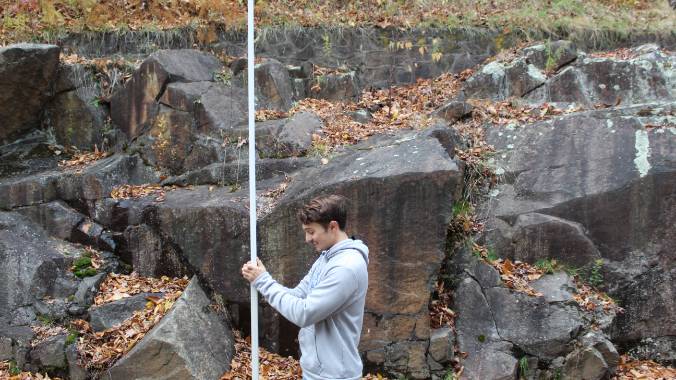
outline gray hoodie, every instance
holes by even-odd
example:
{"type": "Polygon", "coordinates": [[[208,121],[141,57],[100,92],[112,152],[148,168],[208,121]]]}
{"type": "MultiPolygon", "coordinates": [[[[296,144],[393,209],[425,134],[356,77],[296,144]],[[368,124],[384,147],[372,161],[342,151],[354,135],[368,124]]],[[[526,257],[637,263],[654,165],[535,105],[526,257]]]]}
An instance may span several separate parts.
{"type": "Polygon", "coordinates": [[[358,351],[358,344],[360,339],[368,281],[368,248],[359,240],[346,239],[336,244],[327,251],[323,251],[310,270],[296,288],[290,289],[279,284],[266,271],[255,280],[254,285],[272,307],[290,321],[300,327],[299,340],[301,355],[300,363],[303,371],[303,379],[311,380],[330,379],[361,379],[363,366],[358,351]]]}

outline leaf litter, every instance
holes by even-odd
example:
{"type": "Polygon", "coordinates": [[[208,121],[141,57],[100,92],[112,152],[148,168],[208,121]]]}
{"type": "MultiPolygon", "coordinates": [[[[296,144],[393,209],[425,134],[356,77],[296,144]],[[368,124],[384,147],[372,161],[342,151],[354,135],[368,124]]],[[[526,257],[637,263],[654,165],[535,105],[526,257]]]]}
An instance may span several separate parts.
{"type": "Polygon", "coordinates": [[[106,370],[117,360],[132,349],[145,335],[149,330],[153,328],[170,309],[188,285],[189,281],[187,277],[179,278],[171,278],[164,276],[158,279],[138,276],[135,272],[130,275],[109,274],[101,284],[100,291],[95,298],[94,305],[100,305],[142,293],[163,293],[163,297],[148,297],[146,307],[142,310],[134,312],[133,316],[124,321],[118,326],[99,332],[94,332],[87,321],[80,319],[71,322],[71,327],[80,334],[77,343],[79,364],[95,373],[106,370]]]}

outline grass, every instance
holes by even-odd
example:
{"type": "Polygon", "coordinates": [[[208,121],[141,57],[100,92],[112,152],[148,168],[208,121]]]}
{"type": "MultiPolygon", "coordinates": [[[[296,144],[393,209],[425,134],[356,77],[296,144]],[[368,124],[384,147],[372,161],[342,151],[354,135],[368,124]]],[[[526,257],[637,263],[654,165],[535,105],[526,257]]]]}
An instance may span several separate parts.
{"type": "Polygon", "coordinates": [[[588,280],[589,284],[595,287],[599,287],[603,284],[604,280],[601,270],[603,265],[603,259],[597,259],[593,263],[589,272],[589,276],[588,280]]]}
{"type": "MultiPolygon", "coordinates": [[[[288,27],[355,27],[368,26],[413,28],[419,27],[461,28],[478,26],[507,30],[513,29],[536,30],[554,33],[576,30],[605,30],[623,34],[632,31],[661,32],[671,30],[676,22],[676,13],[670,8],[667,0],[522,0],[378,0],[327,2],[312,0],[258,0],[256,4],[257,25],[262,28],[279,26],[288,27]]],[[[138,0],[0,0],[3,20],[0,24],[0,42],[54,39],[66,32],[164,30],[190,26],[205,35],[213,35],[213,26],[217,24],[229,29],[242,30],[246,24],[246,3],[238,0],[147,1],[138,0]]]]}
{"type": "Polygon", "coordinates": [[[69,332],[65,341],[65,343],[67,346],[77,342],[77,339],[79,336],[78,332],[76,330],[69,328],[68,331],[69,332]]]}
{"type": "Polygon", "coordinates": [[[55,321],[54,318],[48,315],[42,314],[40,314],[36,317],[39,322],[46,326],[50,326],[54,325],[55,321]]]}
{"type": "Polygon", "coordinates": [[[523,379],[527,378],[529,369],[528,366],[528,361],[526,355],[519,360],[519,379],[523,379]]]}
{"type": "Polygon", "coordinates": [[[562,269],[562,266],[555,259],[551,259],[547,258],[548,259],[540,259],[536,261],[535,266],[537,268],[544,271],[547,274],[552,274],[557,271],[562,269]]]}

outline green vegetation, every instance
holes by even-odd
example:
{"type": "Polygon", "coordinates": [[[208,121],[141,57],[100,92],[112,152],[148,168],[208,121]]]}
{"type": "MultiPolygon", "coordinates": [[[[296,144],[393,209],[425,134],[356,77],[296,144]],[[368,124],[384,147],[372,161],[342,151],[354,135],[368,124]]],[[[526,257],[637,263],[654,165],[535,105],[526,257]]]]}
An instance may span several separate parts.
{"type": "Polygon", "coordinates": [[[494,248],[492,247],[488,247],[487,250],[487,259],[492,262],[493,261],[495,261],[499,259],[499,257],[496,253],[494,248]]]}
{"type": "Polygon", "coordinates": [[[12,376],[16,376],[20,375],[21,371],[21,370],[17,365],[16,361],[15,360],[11,360],[9,363],[9,374],[12,376]]]}
{"type": "Polygon", "coordinates": [[[48,315],[42,314],[38,314],[37,317],[36,317],[39,322],[46,326],[50,326],[54,325],[55,322],[54,318],[48,315]]]}
{"type": "Polygon", "coordinates": [[[603,264],[603,259],[598,259],[594,261],[591,267],[588,280],[590,285],[595,286],[593,287],[598,287],[602,285],[604,280],[601,271],[603,264]]]}
{"type": "Polygon", "coordinates": [[[318,140],[314,140],[312,144],[305,154],[309,157],[324,158],[328,158],[331,151],[331,147],[326,143],[322,141],[318,140]]]}
{"type": "Polygon", "coordinates": [[[519,379],[523,379],[527,378],[529,369],[528,366],[528,360],[526,356],[523,357],[519,359],[519,379]]]}
{"type": "Polygon", "coordinates": [[[68,329],[69,333],[65,341],[66,346],[67,345],[70,345],[76,342],[79,335],[78,332],[72,329],[68,329]]]}
{"type": "Polygon", "coordinates": [[[563,49],[560,48],[555,51],[552,50],[551,41],[547,40],[545,47],[545,53],[547,58],[545,64],[545,72],[552,72],[556,69],[556,65],[561,56],[563,49]]]}
{"type": "Polygon", "coordinates": [[[92,266],[92,260],[90,252],[86,251],[81,257],[75,260],[71,269],[74,274],[79,278],[89,277],[93,276],[97,274],[97,270],[92,266]]]}
{"type": "MultiPolygon", "coordinates": [[[[222,70],[221,71],[214,74],[214,78],[216,81],[221,83],[225,85],[230,85],[233,75],[232,76],[232,71],[231,69],[226,67],[222,70]]],[[[201,100],[199,99],[194,102],[200,102],[201,100]]]]}
{"type": "Polygon", "coordinates": [[[535,266],[537,268],[544,271],[547,274],[551,274],[559,270],[563,270],[564,266],[563,266],[556,261],[558,260],[548,258],[546,259],[540,259],[536,261],[535,266]]]}

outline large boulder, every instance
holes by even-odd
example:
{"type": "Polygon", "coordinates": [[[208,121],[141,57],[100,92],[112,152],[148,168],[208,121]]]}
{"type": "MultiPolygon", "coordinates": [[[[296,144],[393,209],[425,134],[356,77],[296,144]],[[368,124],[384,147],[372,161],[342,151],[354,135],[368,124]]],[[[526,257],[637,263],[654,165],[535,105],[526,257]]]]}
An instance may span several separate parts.
{"type": "Polygon", "coordinates": [[[532,64],[539,69],[548,72],[554,72],[575,60],[578,55],[576,45],[570,41],[562,40],[547,42],[549,43],[534,45],[523,49],[523,54],[529,64],[532,64]]]}
{"type": "MultiPolygon", "coordinates": [[[[459,169],[438,140],[423,133],[417,134],[410,133],[387,138],[373,139],[331,160],[328,165],[307,169],[296,174],[271,213],[260,218],[261,255],[271,270],[273,276],[288,285],[294,285],[305,275],[316,255],[304,242],[303,234],[295,215],[298,208],[317,195],[335,193],[345,195],[351,203],[347,224],[348,233],[365,237],[371,252],[369,284],[363,333],[360,347],[369,358],[369,351],[382,350],[383,346],[390,347],[380,356],[391,369],[401,371],[401,361],[395,359],[399,352],[420,352],[418,345],[430,338],[428,307],[431,287],[441,264],[445,243],[445,226],[450,217],[450,203],[458,197],[462,181],[459,169]]],[[[424,348],[416,358],[403,359],[409,372],[423,376],[428,373],[424,348]]]]}
{"type": "Polygon", "coordinates": [[[222,62],[212,55],[195,50],[183,49],[181,50],[164,50],[154,53],[142,63],[131,79],[119,90],[113,96],[111,100],[111,116],[114,124],[120,128],[129,138],[134,138],[140,135],[156,116],[159,110],[159,105],[157,101],[163,94],[167,85],[173,82],[189,82],[212,81],[215,73],[219,72],[223,67],[222,62]]]}
{"type": "MultiPolygon", "coordinates": [[[[315,114],[310,112],[302,111],[291,116],[291,118],[257,123],[256,149],[261,157],[281,158],[297,156],[301,156],[307,153],[313,142],[312,138],[313,134],[321,134],[323,125],[321,119],[315,114]]],[[[240,134],[244,135],[246,131],[242,130],[240,134]]]]}
{"type": "Polygon", "coordinates": [[[79,149],[93,150],[95,145],[100,149],[110,148],[114,143],[111,128],[107,123],[107,113],[100,101],[101,90],[94,73],[89,69],[79,64],[73,65],[63,65],[59,67],[57,83],[54,97],[45,108],[45,120],[44,125],[52,130],[57,143],[66,147],[74,146],[79,149]]]}
{"type": "Polygon", "coordinates": [[[52,45],[26,44],[22,43],[0,48],[0,126],[0,145],[22,134],[40,126],[40,117],[45,103],[50,97],[52,93],[52,84],[56,78],[59,59],[60,47],[52,45]]]}
{"type": "Polygon", "coordinates": [[[512,62],[506,63],[495,61],[491,62],[483,67],[475,74],[467,80],[464,87],[464,91],[467,97],[472,98],[484,98],[496,100],[503,100],[512,96],[521,97],[531,92],[545,83],[547,79],[543,72],[533,64],[528,64],[525,58],[520,58],[512,62]]]}
{"type": "Polygon", "coordinates": [[[619,357],[615,348],[602,332],[595,332],[591,322],[596,318],[573,301],[571,293],[577,292],[577,287],[565,273],[557,273],[543,277],[532,285],[542,294],[535,297],[507,288],[501,283],[499,274],[495,268],[472,254],[467,248],[455,251],[450,260],[448,270],[455,285],[452,308],[456,313],[455,325],[459,350],[467,354],[463,361],[463,379],[514,379],[518,371],[521,376],[526,377],[522,360],[528,360],[532,375],[544,368],[552,374],[557,373],[556,362],[560,363],[559,372],[564,366],[571,377],[581,363],[590,368],[582,371],[602,375],[612,373],[617,365],[619,357]],[[592,361],[597,355],[601,360],[597,363],[592,361]],[[588,351],[593,353],[591,358],[586,355],[588,351]]]}
{"type": "Polygon", "coordinates": [[[62,370],[67,367],[66,353],[65,349],[67,336],[64,334],[60,334],[48,338],[36,345],[30,352],[31,365],[35,366],[35,368],[48,368],[52,371],[60,369],[62,370]]]}
{"type": "Polygon", "coordinates": [[[234,339],[226,318],[211,308],[211,302],[200,286],[197,278],[193,278],[184,292],[165,316],[143,338],[108,371],[110,378],[149,379],[191,379],[208,380],[217,379],[230,368],[230,362],[234,354],[234,339]]]}
{"type": "MultiPolygon", "coordinates": [[[[326,166],[315,160],[310,167],[284,175],[278,175],[258,183],[260,255],[276,279],[290,286],[301,280],[317,255],[304,243],[303,232],[295,217],[297,209],[314,196],[331,192],[345,195],[351,201],[348,232],[365,237],[371,250],[370,283],[361,349],[371,358],[377,358],[380,349],[382,360],[401,373],[416,373],[424,378],[429,372],[426,356],[430,331],[428,308],[431,290],[443,259],[447,223],[451,215],[450,204],[460,193],[462,174],[442,141],[426,132],[409,132],[390,137],[374,138],[358,146],[339,150],[326,166]],[[397,359],[401,352],[417,352],[414,359],[397,359]],[[400,273],[395,279],[389,274],[400,273]]],[[[102,224],[113,223],[115,231],[124,231],[125,243],[121,253],[147,274],[180,274],[193,271],[206,280],[215,293],[226,301],[247,307],[249,298],[249,287],[239,274],[242,263],[248,260],[248,203],[245,182],[241,187],[198,186],[167,192],[164,202],[153,202],[153,197],[112,202],[102,201],[96,207],[100,212],[102,224]]],[[[269,311],[265,313],[264,338],[270,347],[278,349],[293,346],[294,328],[280,316],[269,311]]]]}
{"type": "Polygon", "coordinates": [[[320,75],[315,77],[307,83],[306,92],[310,97],[318,99],[326,99],[332,101],[354,101],[358,100],[361,94],[361,88],[359,80],[355,72],[353,71],[346,73],[340,73],[320,75]]]}
{"type": "Polygon", "coordinates": [[[60,149],[53,145],[53,140],[49,130],[34,130],[11,143],[4,145],[0,145],[0,178],[6,178],[24,176],[40,172],[57,168],[59,160],[64,158],[55,154],[55,150],[60,149]]]}
{"type": "Polygon", "coordinates": [[[673,336],[675,308],[672,286],[675,271],[670,259],[676,245],[672,228],[676,211],[672,191],[676,187],[673,115],[676,104],[660,103],[605,110],[589,111],[515,128],[487,127],[487,141],[498,149],[491,163],[504,180],[492,192],[481,212],[490,212],[485,236],[487,243],[495,248],[497,254],[533,262],[538,259],[555,258],[573,267],[591,267],[592,271],[581,272],[589,280],[595,274],[594,282],[610,293],[626,311],[614,320],[610,331],[613,341],[627,347],[644,339],[673,336]]]}
{"type": "Polygon", "coordinates": [[[22,306],[34,304],[45,298],[65,298],[75,294],[78,284],[78,279],[69,270],[74,256],[69,257],[67,248],[50,239],[44,230],[26,218],[16,213],[0,212],[0,280],[0,321],[9,321],[16,310],[22,306]]]}
{"type": "Polygon", "coordinates": [[[288,111],[292,106],[294,99],[294,88],[287,68],[278,61],[273,59],[265,59],[263,63],[257,64],[254,70],[255,80],[254,78],[256,96],[259,98],[257,106],[261,109],[271,109],[283,111],[288,111]]]}

